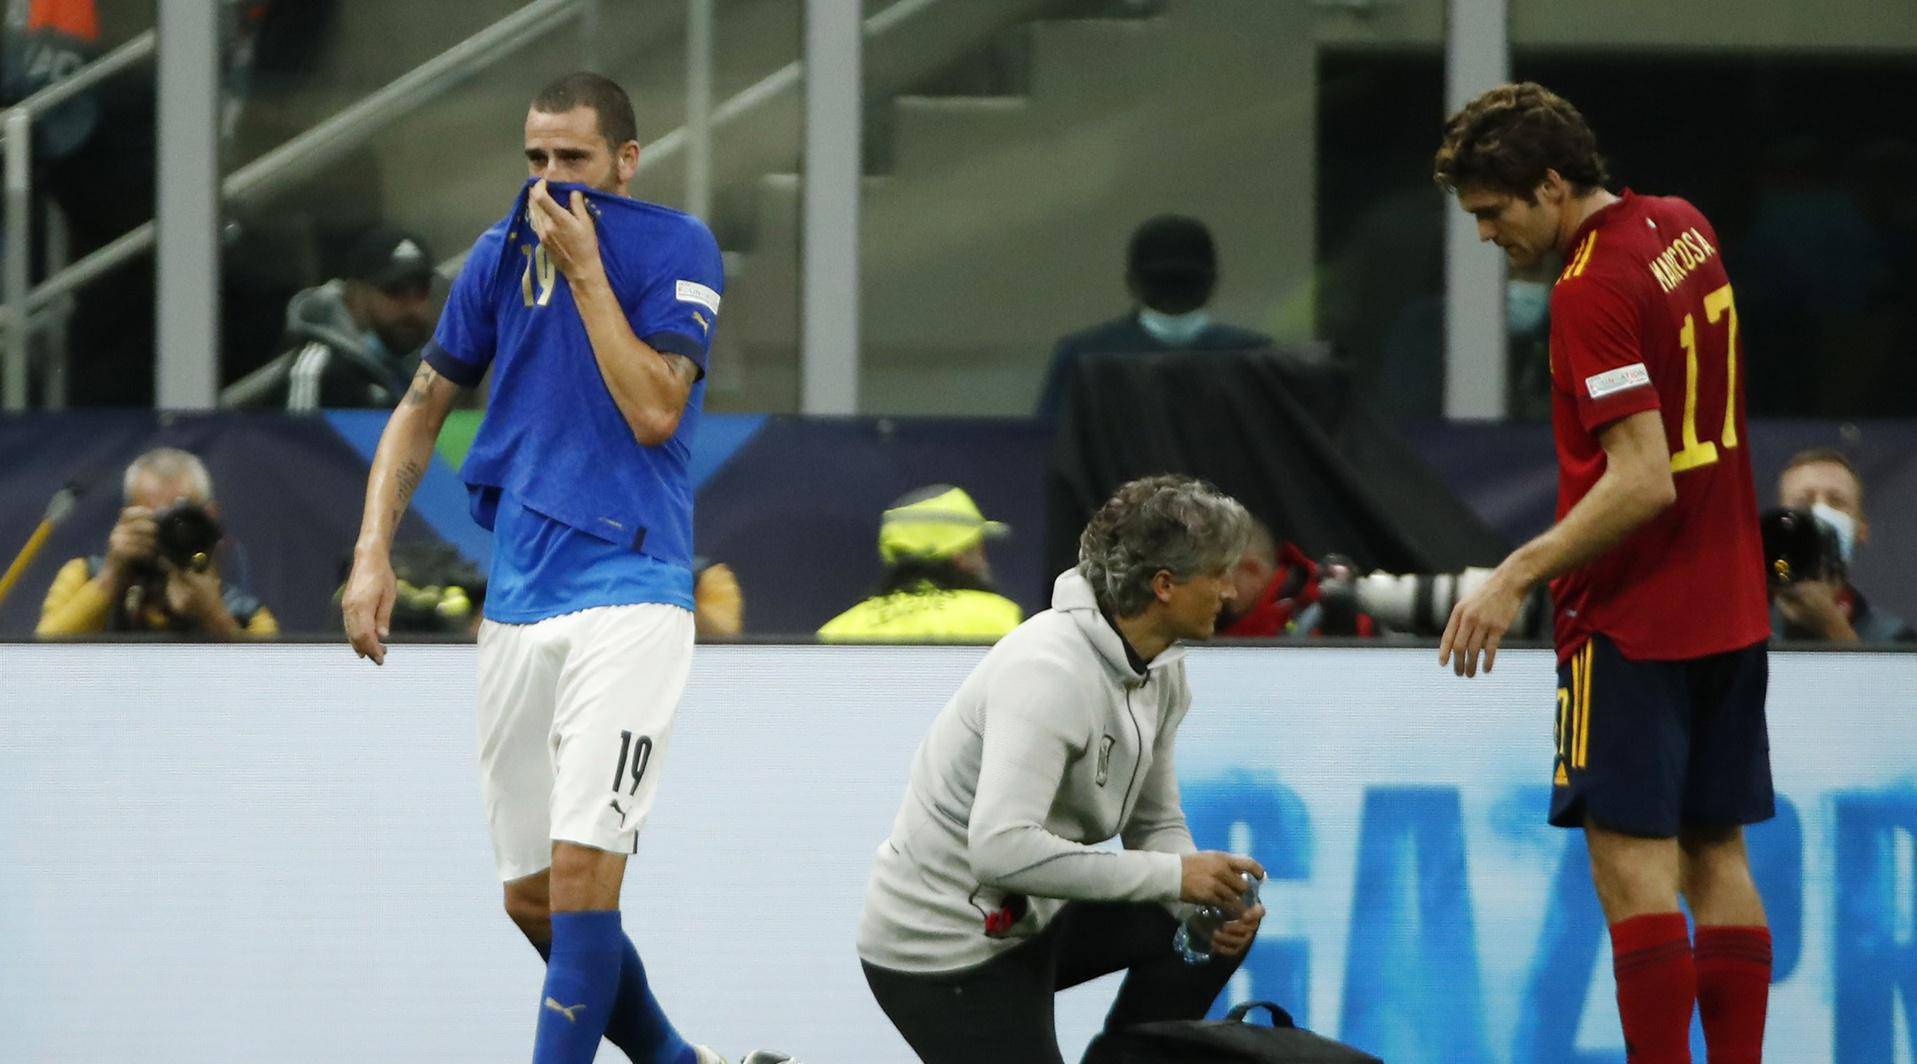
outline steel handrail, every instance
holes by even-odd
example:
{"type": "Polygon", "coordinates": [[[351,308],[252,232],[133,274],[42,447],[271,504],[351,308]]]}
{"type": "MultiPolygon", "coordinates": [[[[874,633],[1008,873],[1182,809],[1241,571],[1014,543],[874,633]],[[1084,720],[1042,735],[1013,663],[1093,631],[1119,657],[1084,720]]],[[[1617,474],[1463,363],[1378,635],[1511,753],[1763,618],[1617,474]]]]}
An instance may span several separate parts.
{"type": "MultiPolygon", "coordinates": [[[[366,142],[396,120],[421,108],[474,74],[529,45],[589,9],[589,0],[536,0],[394,80],[386,86],[230,175],[221,185],[226,202],[252,203],[278,192],[318,161],[331,160],[366,142]]],[[[155,222],[148,221],[41,282],[26,298],[27,313],[35,312],[152,248],[156,238],[155,222]]]]}
{"type": "Polygon", "coordinates": [[[101,82],[154,56],[157,51],[157,30],[149,30],[126,42],[67,77],[55,82],[0,112],[0,123],[15,110],[36,116],[52,109],[101,82]]]}

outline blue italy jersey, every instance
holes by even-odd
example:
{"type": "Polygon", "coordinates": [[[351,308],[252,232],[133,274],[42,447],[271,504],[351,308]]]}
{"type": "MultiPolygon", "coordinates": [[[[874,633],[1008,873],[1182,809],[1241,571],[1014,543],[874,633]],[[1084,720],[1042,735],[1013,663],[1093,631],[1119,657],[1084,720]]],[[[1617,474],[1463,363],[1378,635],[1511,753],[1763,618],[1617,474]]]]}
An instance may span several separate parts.
{"type": "Polygon", "coordinates": [[[486,618],[502,623],[525,624],[589,608],[644,603],[659,603],[693,609],[694,572],[580,531],[525,507],[515,496],[481,488],[492,512],[495,540],[484,608],[486,618]]]}
{"type": "Polygon", "coordinates": [[[702,370],[673,437],[653,448],[639,443],[608,391],[568,284],[542,249],[526,218],[530,181],[508,215],[479,238],[455,282],[424,360],[447,379],[469,387],[493,369],[487,411],[461,472],[472,494],[475,520],[500,534],[493,584],[510,594],[497,605],[514,620],[529,620],[616,601],[690,601],[693,503],[686,467],[705,392],[704,372],[723,287],[719,248],[702,222],[678,211],[570,184],[548,186],[562,206],[580,190],[597,222],[601,256],[612,288],[637,337],[657,351],[687,357],[702,370]],[[585,582],[552,577],[585,565],[609,565],[630,577],[585,582]],[[501,505],[511,505],[514,521],[495,527],[501,505]],[[589,602],[565,589],[597,588],[589,602]],[[636,553],[657,567],[625,557],[636,553]]]}

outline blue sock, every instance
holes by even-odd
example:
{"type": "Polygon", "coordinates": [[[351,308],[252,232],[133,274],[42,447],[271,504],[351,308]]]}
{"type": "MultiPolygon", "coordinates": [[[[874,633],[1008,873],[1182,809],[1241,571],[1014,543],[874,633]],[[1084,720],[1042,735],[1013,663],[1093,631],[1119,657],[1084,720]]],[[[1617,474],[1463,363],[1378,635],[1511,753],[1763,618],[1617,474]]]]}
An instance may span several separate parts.
{"type": "Polygon", "coordinates": [[[554,913],[552,917],[553,938],[539,1010],[533,1064],[591,1064],[607,1025],[620,982],[621,943],[625,941],[618,910],[554,913]]]}
{"type": "Polygon", "coordinates": [[[617,994],[604,1036],[637,1064],[696,1064],[696,1055],[670,1023],[650,990],[644,966],[633,943],[623,935],[623,955],[617,994]]]}

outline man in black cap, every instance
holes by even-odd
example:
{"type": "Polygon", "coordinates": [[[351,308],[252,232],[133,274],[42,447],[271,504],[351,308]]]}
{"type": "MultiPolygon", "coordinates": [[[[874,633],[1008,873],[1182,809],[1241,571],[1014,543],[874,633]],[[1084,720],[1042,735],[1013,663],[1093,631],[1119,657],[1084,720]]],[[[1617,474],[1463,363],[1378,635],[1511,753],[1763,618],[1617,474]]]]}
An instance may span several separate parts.
{"type": "Polygon", "coordinates": [[[1216,256],[1211,234],[1201,221],[1184,216],[1160,215],[1141,224],[1130,239],[1126,280],[1137,306],[1122,317],[1064,337],[1055,349],[1036,413],[1042,420],[1055,421],[1062,411],[1064,388],[1078,359],[1092,354],[1146,354],[1171,351],[1240,350],[1269,346],[1273,341],[1263,334],[1213,322],[1203,309],[1213,294],[1217,278],[1216,256]]]}
{"type": "Polygon", "coordinates": [[[391,227],[377,226],[353,243],[340,278],[299,293],[288,305],[286,334],[290,349],[223,391],[222,406],[283,407],[291,412],[346,407],[391,407],[399,401],[417,367],[420,349],[431,336],[437,315],[433,291],[434,261],[421,238],[391,227]]]}

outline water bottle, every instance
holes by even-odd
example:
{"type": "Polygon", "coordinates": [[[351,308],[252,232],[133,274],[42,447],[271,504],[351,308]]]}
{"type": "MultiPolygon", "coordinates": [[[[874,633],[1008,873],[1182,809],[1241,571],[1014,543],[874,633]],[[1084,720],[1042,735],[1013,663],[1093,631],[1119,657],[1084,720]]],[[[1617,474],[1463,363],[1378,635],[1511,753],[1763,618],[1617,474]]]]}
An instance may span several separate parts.
{"type": "MultiPolygon", "coordinates": [[[[1232,919],[1225,910],[1216,906],[1204,906],[1180,923],[1174,934],[1173,949],[1188,965],[1202,965],[1211,961],[1211,940],[1216,931],[1232,919]]],[[[1244,910],[1248,910],[1257,904],[1259,881],[1248,872],[1239,873],[1246,886],[1240,900],[1244,910]]]]}

